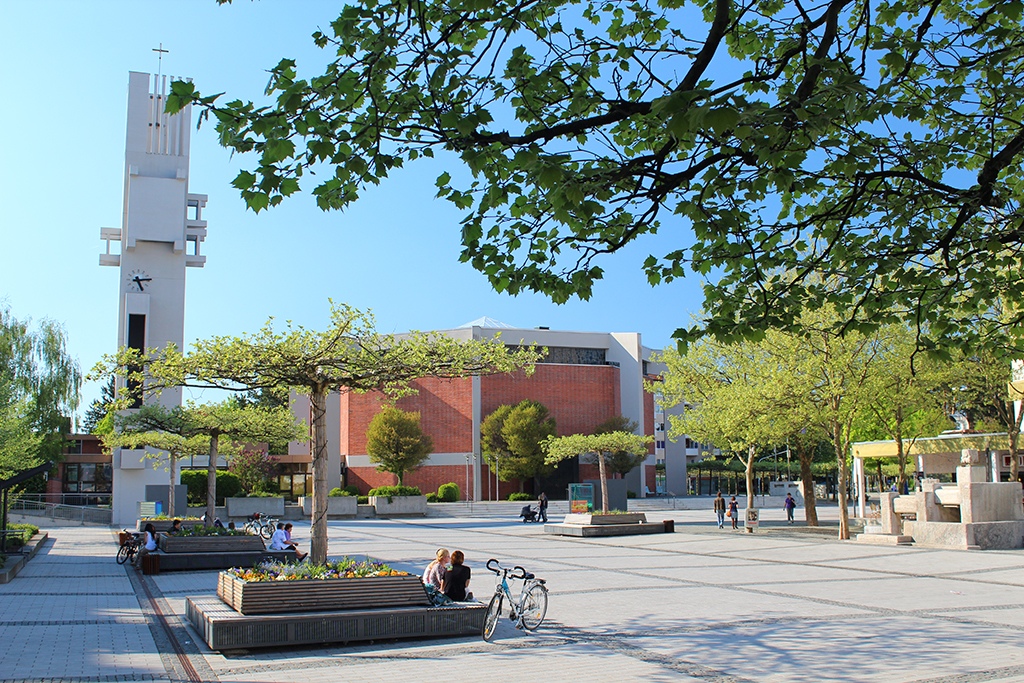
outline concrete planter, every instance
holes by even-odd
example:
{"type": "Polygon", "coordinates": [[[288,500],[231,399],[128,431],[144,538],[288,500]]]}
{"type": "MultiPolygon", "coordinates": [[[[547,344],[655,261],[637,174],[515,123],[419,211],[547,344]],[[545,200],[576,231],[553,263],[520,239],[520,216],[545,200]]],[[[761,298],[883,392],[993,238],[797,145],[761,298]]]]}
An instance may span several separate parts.
{"type": "Polygon", "coordinates": [[[594,514],[567,514],[564,520],[563,524],[596,525],[609,525],[638,524],[647,522],[646,515],[642,513],[608,514],[592,513],[594,514]]]}
{"type": "MultiPolygon", "coordinates": [[[[328,504],[328,517],[355,517],[357,513],[357,498],[354,496],[330,496],[327,498],[328,504]]],[[[299,505],[301,506],[303,513],[308,519],[312,514],[313,501],[312,497],[299,497],[299,505]]]]}
{"type": "Polygon", "coordinates": [[[158,542],[160,549],[166,553],[216,553],[257,551],[261,552],[265,549],[262,539],[257,536],[249,535],[225,536],[175,536],[161,535],[158,542]]]}
{"type": "Polygon", "coordinates": [[[281,518],[285,511],[285,499],[281,497],[238,497],[238,498],[226,498],[227,515],[231,518],[248,517],[257,512],[274,517],[281,518]]]}
{"type": "Polygon", "coordinates": [[[416,516],[427,516],[427,504],[425,495],[419,496],[395,496],[391,497],[381,496],[370,496],[369,501],[378,516],[397,516],[401,515],[416,516]]]}
{"type": "Polygon", "coordinates": [[[245,581],[227,572],[220,572],[217,593],[221,600],[241,614],[293,613],[371,608],[375,609],[395,607],[426,606],[430,604],[420,578],[415,575],[342,579],[280,581],[245,581]]]}

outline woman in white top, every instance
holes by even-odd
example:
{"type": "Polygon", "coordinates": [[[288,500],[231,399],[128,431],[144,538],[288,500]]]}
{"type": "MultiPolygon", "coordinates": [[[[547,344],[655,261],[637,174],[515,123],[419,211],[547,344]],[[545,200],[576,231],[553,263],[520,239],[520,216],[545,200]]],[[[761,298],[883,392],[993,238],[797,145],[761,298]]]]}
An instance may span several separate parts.
{"type": "Polygon", "coordinates": [[[274,532],[270,540],[269,550],[288,550],[289,548],[287,535],[284,529],[284,523],[278,523],[277,528],[274,532]]]}
{"type": "Polygon", "coordinates": [[[444,548],[439,548],[436,552],[436,557],[426,568],[423,575],[422,580],[425,585],[431,585],[440,590],[441,583],[445,573],[450,557],[449,551],[444,548]]]}
{"type": "Polygon", "coordinates": [[[157,545],[155,528],[152,523],[147,523],[144,528],[144,536],[143,543],[136,556],[134,562],[136,567],[141,566],[142,557],[157,550],[157,545]]]}

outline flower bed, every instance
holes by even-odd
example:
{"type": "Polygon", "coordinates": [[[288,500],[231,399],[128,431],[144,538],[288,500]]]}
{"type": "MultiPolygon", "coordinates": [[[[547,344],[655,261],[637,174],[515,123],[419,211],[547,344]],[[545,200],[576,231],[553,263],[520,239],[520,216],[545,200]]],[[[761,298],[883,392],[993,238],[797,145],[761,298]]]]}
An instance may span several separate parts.
{"type": "Polygon", "coordinates": [[[220,573],[218,582],[217,595],[227,604],[242,614],[257,614],[324,611],[367,608],[430,605],[420,577],[397,571],[381,563],[346,559],[324,565],[287,565],[268,562],[251,569],[234,568],[220,573]]]}

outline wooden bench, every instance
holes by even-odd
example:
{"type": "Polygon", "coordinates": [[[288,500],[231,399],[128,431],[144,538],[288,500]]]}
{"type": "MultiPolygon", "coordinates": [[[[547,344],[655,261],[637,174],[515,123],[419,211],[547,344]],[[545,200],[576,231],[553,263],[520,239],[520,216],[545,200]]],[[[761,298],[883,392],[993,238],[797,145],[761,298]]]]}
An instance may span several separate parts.
{"type": "Polygon", "coordinates": [[[257,615],[242,615],[216,597],[215,596],[186,598],[186,618],[211,650],[223,650],[315,644],[342,643],[387,639],[477,636],[481,633],[487,605],[480,603],[462,603],[441,607],[426,606],[257,615]]]}

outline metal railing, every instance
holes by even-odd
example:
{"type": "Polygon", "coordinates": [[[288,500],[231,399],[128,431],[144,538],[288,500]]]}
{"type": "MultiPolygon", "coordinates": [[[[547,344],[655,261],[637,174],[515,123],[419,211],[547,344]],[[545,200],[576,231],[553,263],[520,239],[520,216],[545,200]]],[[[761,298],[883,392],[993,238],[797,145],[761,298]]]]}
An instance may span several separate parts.
{"type": "Polygon", "coordinates": [[[76,506],[103,507],[111,507],[112,493],[99,493],[83,492],[81,493],[20,493],[11,499],[22,500],[32,503],[45,503],[76,506]]]}
{"type": "Polygon", "coordinates": [[[50,519],[77,522],[84,524],[91,524],[110,525],[112,521],[112,510],[109,508],[79,505],[69,505],[58,503],[51,503],[38,500],[19,498],[11,503],[10,511],[23,515],[43,517],[50,519]]]}

